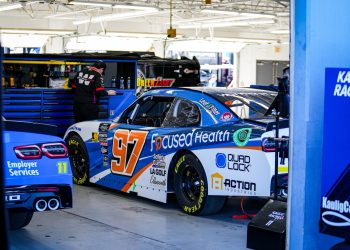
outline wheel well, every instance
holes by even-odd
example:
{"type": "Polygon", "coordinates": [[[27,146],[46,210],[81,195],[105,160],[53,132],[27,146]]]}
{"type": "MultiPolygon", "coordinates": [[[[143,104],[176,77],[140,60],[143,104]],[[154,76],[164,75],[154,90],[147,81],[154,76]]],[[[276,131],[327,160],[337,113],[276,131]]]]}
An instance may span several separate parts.
{"type": "Polygon", "coordinates": [[[77,132],[71,131],[73,132],[69,132],[65,138],[66,143],[67,141],[70,137],[71,137],[75,135],[80,137],[81,138],[79,134],[77,132]]]}
{"type": "Polygon", "coordinates": [[[182,149],[177,152],[176,153],[173,157],[170,164],[168,172],[168,176],[167,181],[168,179],[168,185],[167,190],[172,192],[173,190],[174,192],[174,170],[176,163],[181,156],[188,154],[190,154],[197,158],[198,157],[189,150],[187,149],[182,149]]]}

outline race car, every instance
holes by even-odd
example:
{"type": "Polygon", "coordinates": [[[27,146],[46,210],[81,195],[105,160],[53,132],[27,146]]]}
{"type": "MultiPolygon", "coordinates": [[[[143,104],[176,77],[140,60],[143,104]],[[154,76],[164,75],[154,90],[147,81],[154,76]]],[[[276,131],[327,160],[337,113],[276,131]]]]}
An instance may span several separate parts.
{"type": "Polygon", "coordinates": [[[56,126],[35,123],[5,120],[2,116],[4,128],[3,132],[4,144],[3,172],[5,179],[5,205],[8,210],[10,229],[18,229],[24,227],[30,223],[34,212],[42,212],[48,210],[54,210],[72,207],[72,174],[67,149],[63,140],[55,135],[57,130],[56,126]]]}
{"type": "MultiPolygon", "coordinates": [[[[74,182],[78,184],[92,183],[166,203],[168,194],[175,192],[178,204],[185,213],[200,215],[216,213],[223,207],[226,196],[270,196],[275,167],[274,116],[265,116],[277,93],[263,90],[249,89],[202,88],[163,88],[153,89],[145,93],[133,103],[119,116],[112,120],[99,120],[77,123],[69,127],[64,136],[70,156],[74,182]]],[[[286,185],[288,168],[288,159],[281,158],[279,166],[279,185],[286,185]]],[[[281,119],[279,136],[288,136],[288,121],[281,119]]]]}

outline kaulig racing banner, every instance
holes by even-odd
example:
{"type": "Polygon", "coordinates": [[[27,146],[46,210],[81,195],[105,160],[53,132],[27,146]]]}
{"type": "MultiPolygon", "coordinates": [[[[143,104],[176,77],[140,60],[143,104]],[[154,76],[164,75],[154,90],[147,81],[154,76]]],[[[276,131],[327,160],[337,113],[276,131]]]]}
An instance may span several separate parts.
{"type": "Polygon", "coordinates": [[[350,69],[332,68],[327,68],[325,73],[325,92],[324,115],[324,126],[323,157],[322,188],[321,199],[320,232],[344,238],[348,238],[350,234],[350,152],[349,148],[350,136],[350,69]]]}

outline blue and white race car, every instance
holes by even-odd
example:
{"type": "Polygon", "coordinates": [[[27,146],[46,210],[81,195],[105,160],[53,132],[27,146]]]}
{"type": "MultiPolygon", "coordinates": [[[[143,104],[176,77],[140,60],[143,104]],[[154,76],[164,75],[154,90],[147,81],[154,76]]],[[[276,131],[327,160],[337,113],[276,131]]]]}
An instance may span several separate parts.
{"type": "MultiPolygon", "coordinates": [[[[252,89],[200,88],[163,88],[150,90],[132,104],[118,117],[113,120],[99,120],[77,123],[68,128],[64,137],[69,151],[74,183],[85,184],[89,182],[166,203],[168,193],[175,192],[178,203],[185,213],[203,215],[217,212],[223,207],[226,196],[270,196],[272,179],[274,175],[274,160],[275,142],[270,140],[274,135],[274,117],[267,117],[265,114],[276,96],[276,92],[252,89]]],[[[280,180],[286,180],[288,168],[288,160],[281,159],[278,169],[281,176],[280,180]]],[[[288,120],[283,120],[280,125],[280,136],[288,136],[288,120]]]]}
{"type": "Polygon", "coordinates": [[[4,126],[3,136],[4,142],[4,164],[3,169],[5,180],[5,202],[9,215],[10,229],[18,229],[27,226],[32,218],[34,212],[41,212],[47,210],[54,210],[72,207],[72,174],[67,149],[63,140],[56,136],[56,126],[34,123],[4,120],[2,117],[4,126]]]}

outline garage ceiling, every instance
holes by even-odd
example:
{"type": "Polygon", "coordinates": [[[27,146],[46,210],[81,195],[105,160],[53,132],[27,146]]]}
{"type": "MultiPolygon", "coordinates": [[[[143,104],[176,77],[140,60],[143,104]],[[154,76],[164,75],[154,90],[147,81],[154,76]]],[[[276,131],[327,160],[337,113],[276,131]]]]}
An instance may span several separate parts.
{"type": "Polygon", "coordinates": [[[156,37],[160,39],[166,39],[167,30],[171,27],[177,31],[176,39],[211,39],[235,41],[243,41],[249,43],[289,43],[289,22],[290,0],[284,0],[171,0],[164,1],[144,0],[120,0],[112,1],[96,0],[92,1],[86,0],[69,1],[64,0],[32,1],[18,1],[0,0],[0,27],[2,33],[43,33],[58,36],[79,36],[95,34],[102,35],[156,37]]]}

